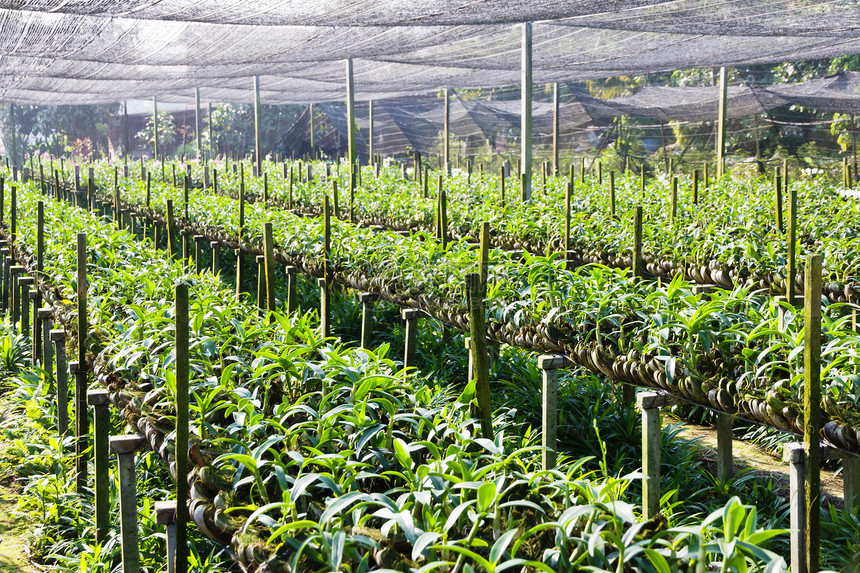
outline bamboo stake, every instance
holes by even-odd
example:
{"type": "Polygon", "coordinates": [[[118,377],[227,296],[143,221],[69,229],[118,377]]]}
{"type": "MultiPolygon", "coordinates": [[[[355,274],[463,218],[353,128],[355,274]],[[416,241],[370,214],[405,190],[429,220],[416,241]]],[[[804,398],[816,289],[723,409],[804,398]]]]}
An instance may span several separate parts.
{"type": "Polygon", "coordinates": [[[324,277],[321,282],[321,336],[324,338],[329,337],[331,333],[330,322],[331,300],[331,263],[331,207],[329,198],[326,194],[324,198],[323,208],[324,228],[324,277]]]}
{"type": "Polygon", "coordinates": [[[634,222],[634,237],[632,259],[632,275],[636,278],[641,278],[643,274],[642,244],[643,226],[643,207],[639,205],[635,207],[634,222]]]}
{"type": "Polygon", "coordinates": [[[175,257],[176,248],[175,241],[175,233],[174,210],[172,199],[167,199],[167,219],[166,223],[167,227],[166,233],[167,235],[167,250],[170,257],[175,257]]]}
{"type": "Polygon", "coordinates": [[[475,389],[477,402],[477,416],[481,421],[482,434],[484,438],[493,439],[491,402],[489,387],[489,362],[486,338],[486,327],[484,314],[483,301],[485,297],[485,288],[481,283],[480,273],[468,273],[466,277],[466,285],[469,296],[471,352],[476,383],[475,389]]]}
{"type": "Polygon", "coordinates": [[[571,199],[573,183],[572,182],[568,182],[565,193],[565,215],[564,238],[564,245],[566,264],[566,266],[569,270],[572,264],[571,255],[571,199]]]}
{"type": "Polygon", "coordinates": [[[615,217],[616,206],[615,183],[615,172],[610,170],[609,179],[610,211],[611,216],[615,217]]]}

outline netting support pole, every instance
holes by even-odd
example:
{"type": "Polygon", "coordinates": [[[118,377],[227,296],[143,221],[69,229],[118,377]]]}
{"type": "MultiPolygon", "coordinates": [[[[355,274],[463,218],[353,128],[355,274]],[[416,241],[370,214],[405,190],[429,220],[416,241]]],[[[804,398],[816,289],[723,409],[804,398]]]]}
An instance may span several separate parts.
{"type": "Polygon", "coordinates": [[[210,160],[214,158],[215,144],[213,136],[212,122],[212,106],[211,101],[208,105],[208,113],[207,118],[208,124],[209,142],[209,146],[210,160]]]}
{"type": "Polygon", "coordinates": [[[196,144],[197,157],[198,161],[202,166],[203,163],[203,154],[201,132],[201,117],[200,96],[200,92],[199,88],[195,88],[195,122],[196,144]]]}
{"type": "Polygon", "coordinates": [[[560,171],[559,164],[559,89],[558,84],[556,81],[553,85],[553,175],[557,177],[560,171]]]}
{"type": "Polygon", "coordinates": [[[16,134],[15,111],[15,105],[13,102],[10,106],[10,123],[11,135],[12,157],[12,161],[13,167],[17,165],[17,139],[16,134]]]}
{"type": "Polygon", "coordinates": [[[157,100],[157,96],[153,96],[153,118],[154,140],[154,159],[157,160],[159,159],[158,139],[158,119],[157,100]]]}
{"type": "Polygon", "coordinates": [[[443,146],[443,161],[444,165],[442,166],[446,174],[450,175],[450,167],[449,160],[450,162],[449,145],[449,131],[450,107],[449,92],[448,88],[443,89],[444,99],[444,111],[443,146]]]}
{"type": "Polygon", "coordinates": [[[314,106],[311,102],[308,107],[309,121],[309,132],[311,152],[310,153],[310,158],[313,159],[315,158],[316,139],[315,129],[314,118],[314,106]]]}
{"type": "Polygon", "coordinates": [[[128,114],[127,107],[127,101],[123,101],[123,112],[124,134],[124,156],[128,156],[130,153],[130,147],[129,124],[128,114]]]}
{"type": "Polygon", "coordinates": [[[347,87],[347,95],[348,145],[350,188],[353,187],[355,180],[354,174],[356,158],[356,142],[355,119],[354,89],[353,63],[352,59],[348,59],[346,65],[347,87]]]}
{"type": "Polygon", "coordinates": [[[725,67],[721,67],[719,71],[719,94],[717,146],[716,148],[717,178],[721,178],[724,174],[726,131],[727,88],[727,72],[725,67]]]}
{"type": "Polygon", "coordinates": [[[525,202],[531,200],[532,152],[532,29],[532,23],[526,21],[523,25],[522,46],[522,63],[521,100],[522,104],[521,117],[521,169],[523,190],[522,195],[525,202]]]}
{"type": "Polygon", "coordinates": [[[374,127],[373,104],[373,100],[368,100],[369,133],[368,142],[368,149],[369,163],[373,164],[374,160],[374,127]]]}
{"type": "Polygon", "coordinates": [[[259,76],[254,76],[254,110],[255,132],[255,153],[256,177],[262,177],[261,163],[262,161],[261,148],[261,124],[260,101],[260,95],[259,76]]]}

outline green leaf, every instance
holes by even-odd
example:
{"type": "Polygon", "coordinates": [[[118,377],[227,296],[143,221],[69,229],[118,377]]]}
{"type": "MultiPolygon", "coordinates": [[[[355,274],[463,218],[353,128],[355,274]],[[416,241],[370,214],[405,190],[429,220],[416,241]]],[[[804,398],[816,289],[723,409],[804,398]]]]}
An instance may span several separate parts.
{"type": "Polygon", "coordinates": [[[495,482],[489,482],[479,486],[477,494],[477,508],[480,513],[487,513],[496,499],[497,489],[495,482]]]}

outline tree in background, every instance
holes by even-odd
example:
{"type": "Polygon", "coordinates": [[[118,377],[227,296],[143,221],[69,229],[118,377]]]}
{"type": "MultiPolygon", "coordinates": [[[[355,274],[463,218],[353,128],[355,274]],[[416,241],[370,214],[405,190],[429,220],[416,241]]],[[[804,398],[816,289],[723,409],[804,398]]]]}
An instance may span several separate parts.
{"type": "MultiPolygon", "coordinates": [[[[166,111],[160,110],[158,113],[158,140],[159,146],[167,146],[173,143],[176,138],[176,127],[172,115],[166,111]]],[[[148,152],[153,149],[153,145],[155,141],[154,126],[153,116],[150,116],[147,120],[145,127],[135,135],[136,139],[146,144],[148,152]]]]}

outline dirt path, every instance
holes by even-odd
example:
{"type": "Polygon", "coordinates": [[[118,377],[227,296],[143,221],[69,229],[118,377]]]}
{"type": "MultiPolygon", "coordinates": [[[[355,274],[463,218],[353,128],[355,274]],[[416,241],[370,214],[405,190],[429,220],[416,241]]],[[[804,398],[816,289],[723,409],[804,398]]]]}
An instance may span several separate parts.
{"type": "Polygon", "coordinates": [[[16,492],[5,483],[0,483],[0,573],[12,572],[31,573],[37,573],[41,571],[29,562],[25,535],[28,524],[25,517],[14,515],[18,497],[16,492]]]}
{"type": "MultiPolygon", "coordinates": [[[[772,478],[779,489],[789,490],[789,468],[779,460],[752,443],[735,439],[732,443],[732,450],[734,461],[733,466],[735,473],[745,469],[750,469],[755,474],[765,478],[772,478]]],[[[682,430],[680,436],[689,439],[696,439],[698,444],[703,447],[705,458],[716,463],[717,433],[715,427],[700,426],[687,423],[680,423],[682,430]]],[[[843,483],[841,477],[834,476],[833,471],[821,470],[821,484],[822,492],[833,504],[842,507],[843,483]]],[[[678,426],[679,420],[666,416],[664,420],[664,425],[673,424],[678,426]]]]}

